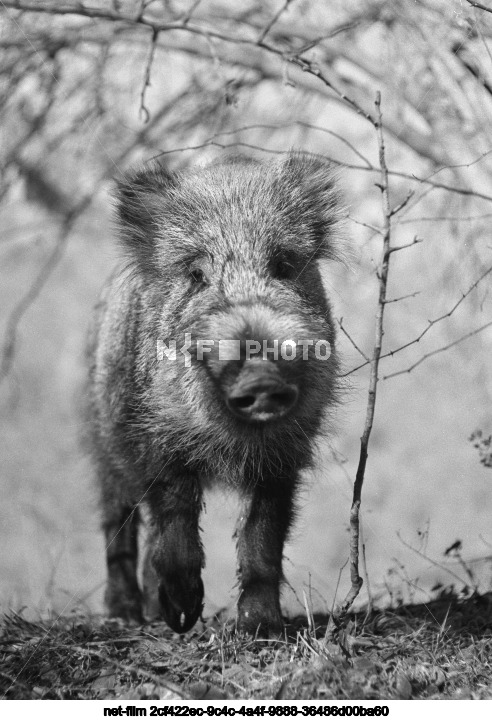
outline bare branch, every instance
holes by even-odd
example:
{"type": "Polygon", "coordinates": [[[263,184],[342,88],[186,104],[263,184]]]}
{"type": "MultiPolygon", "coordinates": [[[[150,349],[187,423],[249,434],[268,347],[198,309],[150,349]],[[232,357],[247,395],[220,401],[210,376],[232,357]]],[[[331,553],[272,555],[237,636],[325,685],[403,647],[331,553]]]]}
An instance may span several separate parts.
{"type": "MultiPolygon", "coordinates": [[[[6,8],[61,15],[68,14],[118,23],[121,28],[149,27],[163,33],[184,31],[188,36],[201,35],[204,39],[213,38],[234,46],[234,59],[229,59],[229,64],[243,64],[263,74],[262,62],[258,64],[254,53],[246,53],[247,58],[239,58],[238,46],[260,48],[263,52],[263,59],[268,55],[279,58],[283,63],[293,64],[308,76],[315,77],[329,90],[333,100],[347,105],[374,125],[374,118],[366,109],[368,102],[348,96],[354,84],[350,79],[346,80],[335,66],[337,59],[343,59],[379,82],[385,82],[383,73],[372,65],[366,57],[361,61],[355,52],[349,52],[340,44],[335,47],[323,47],[322,61],[327,70],[320,71],[316,63],[303,55],[315,43],[320,42],[303,36],[300,30],[290,34],[290,41],[306,40],[300,49],[286,49],[267,43],[264,38],[260,44],[250,30],[261,32],[249,18],[229,18],[239,27],[245,26],[246,32],[212,29],[201,23],[190,24],[188,16],[169,22],[158,20],[152,15],[124,13],[122,4],[118,4],[119,11],[106,6],[97,8],[83,4],[51,3],[36,3],[23,0],[5,0],[3,4],[6,8]]],[[[447,163],[447,155],[439,146],[439,137],[432,137],[410,124],[403,129],[401,125],[395,118],[390,117],[385,121],[386,133],[390,134],[436,164],[447,163]]],[[[323,35],[321,39],[332,37],[338,33],[356,26],[360,22],[368,19],[366,14],[358,12],[355,24],[351,22],[343,24],[331,33],[323,35]]],[[[184,34],[184,42],[174,50],[191,53],[198,51],[192,38],[188,44],[184,34]]],[[[416,103],[412,95],[408,99],[402,90],[402,101],[421,114],[420,103],[416,103]]],[[[359,91],[368,96],[367,88],[356,82],[359,91]]],[[[319,83],[316,92],[325,92],[319,83]]],[[[285,39],[281,33],[278,41],[283,43],[285,39]]],[[[282,74],[275,70],[276,79],[282,74]]],[[[273,75],[271,70],[267,75],[273,75]]]]}
{"type": "MultiPolygon", "coordinates": [[[[486,52],[488,56],[490,62],[492,65],[492,55],[488,46],[485,40],[480,24],[477,19],[477,21],[475,26],[476,28],[479,36],[486,52]]],[[[475,14],[476,20],[477,18],[477,14],[475,14]]]]}
{"type": "MultiPolygon", "coordinates": [[[[411,340],[394,350],[389,351],[381,355],[381,358],[386,358],[395,355],[405,349],[419,342],[428,332],[434,325],[451,316],[465,299],[479,284],[484,278],[492,272],[492,265],[474,282],[452,307],[449,311],[434,319],[429,321],[426,327],[422,330],[420,334],[411,340]]],[[[348,375],[366,366],[369,363],[365,362],[343,375],[348,375]]],[[[402,371],[383,377],[386,379],[407,371],[402,371]]],[[[469,336],[464,336],[463,338],[442,349],[444,350],[469,336]]],[[[430,354],[431,355],[441,351],[435,351],[430,354]]],[[[482,328],[475,332],[480,332],[482,328]]],[[[423,360],[422,358],[417,365],[423,360]]],[[[416,366],[412,366],[411,370],[416,366]]]]}
{"type": "Polygon", "coordinates": [[[492,13],[492,8],[489,8],[474,0],[467,0],[468,3],[473,7],[475,7],[490,13],[492,13]]]}
{"type": "Polygon", "coordinates": [[[405,199],[399,204],[392,209],[391,214],[392,216],[398,214],[409,202],[414,195],[416,191],[410,191],[407,195],[405,199]]]}
{"type": "Polygon", "coordinates": [[[153,29],[148,60],[146,65],[143,84],[140,97],[140,114],[144,114],[144,122],[147,123],[150,118],[150,114],[145,104],[145,96],[147,88],[150,86],[150,78],[151,70],[154,58],[159,34],[157,30],[153,29]]]}
{"type": "Polygon", "coordinates": [[[334,93],[341,101],[376,127],[376,120],[360,104],[329,80],[316,63],[302,55],[302,51],[287,52],[263,41],[254,40],[248,37],[232,36],[222,32],[190,24],[189,22],[179,21],[164,23],[142,16],[133,17],[104,8],[89,7],[80,4],[75,6],[55,5],[36,5],[19,0],[2,0],[2,5],[7,8],[58,15],[72,14],[90,18],[96,18],[126,23],[132,25],[141,25],[149,27],[155,32],[184,31],[204,37],[206,40],[211,38],[238,45],[252,46],[261,48],[271,54],[298,67],[302,71],[318,79],[323,85],[334,93]]]}
{"type": "Polygon", "coordinates": [[[461,188],[444,183],[435,182],[427,178],[424,178],[397,171],[389,171],[389,174],[395,176],[409,179],[421,183],[429,185],[437,189],[441,189],[467,196],[478,198],[489,201],[492,201],[492,196],[480,192],[470,188],[461,188]]]}
{"type": "Polygon", "coordinates": [[[258,44],[261,44],[266,36],[267,35],[283,13],[285,12],[293,0],[285,0],[283,5],[272,18],[267,24],[261,32],[257,40],[258,44]]]}
{"type": "Polygon", "coordinates": [[[484,325],[470,332],[458,339],[444,346],[425,354],[417,361],[407,368],[382,377],[382,380],[386,380],[406,373],[409,373],[427,359],[435,355],[445,351],[471,337],[478,334],[488,328],[492,326],[492,320],[484,325]]]}
{"type": "Polygon", "coordinates": [[[357,219],[352,216],[348,215],[347,218],[356,224],[367,228],[371,230],[375,233],[379,235],[383,235],[383,230],[367,222],[364,222],[357,219]]]}
{"type": "Polygon", "coordinates": [[[300,48],[296,53],[300,54],[312,49],[321,43],[322,41],[336,37],[337,35],[352,29],[356,27],[358,23],[356,22],[348,22],[350,23],[345,23],[337,27],[328,33],[313,39],[308,42],[300,48]]]}
{"type": "Polygon", "coordinates": [[[450,310],[435,319],[429,321],[427,326],[424,329],[417,337],[393,351],[390,351],[382,356],[383,357],[392,356],[411,345],[419,342],[434,325],[451,316],[471,292],[479,285],[482,280],[492,272],[492,265],[470,286],[466,292],[462,294],[458,301],[454,304],[450,310]]]}
{"type": "Polygon", "coordinates": [[[369,364],[370,360],[366,354],[362,351],[349,334],[347,330],[344,328],[343,323],[343,318],[339,318],[338,321],[340,328],[356,350],[357,350],[369,364]]]}
{"type": "Polygon", "coordinates": [[[480,154],[480,155],[473,160],[465,163],[448,164],[442,166],[437,169],[430,175],[428,177],[429,180],[434,177],[438,174],[446,170],[452,170],[456,169],[469,168],[477,164],[487,157],[492,153],[492,148],[480,154]]]}
{"type": "Polygon", "coordinates": [[[421,291],[416,291],[416,292],[404,295],[396,298],[390,299],[386,299],[385,302],[387,304],[402,301],[402,300],[415,297],[421,293],[421,291]]]}
{"type": "Polygon", "coordinates": [[[15,306],[9,317],[4,337],[0,367],[0,384],[5,380],[11,369],[15,353],[18,328],[22,318],[37,298],[51,275],[62,258],[70,232],[76,220],[86,208],[90,201],[91,197],[86,197],[72,210],[66,214],[62,224],[54,247],[30,287],[15,306]]]}
{"type": "MultiPolygon", "coordinates": [[[[407,173],[400,171],[388,169],[388,175],[391,177],[397,177],[428,185],[435,189],[440,189],[461,195],[468,196],[492,202],[492,196],[470,188],[466,188],[458,187],[443,183],[436,182],[407,173]]],[[[212,139],[195,145],[184,146],[160,152],[154,155],[152,159],[165,155],[187,151],[192,151],[202,149],[211,146],[227,149],[234,147],[243,147],[277,155],[289,153],[287,150],[280,150],[272,149],[261,146],[240,141],[236,141],[231,143],[220,143],[212,139]]],[[[329,160],[334,164],[341,168],[358,171],[380,172],[375,166],[370,165],[358,165],[341,161],[333,157],[305,151],[300,151],[312,157],[322,157],[329,160]]],[[[211,137],[214,138],[222,134],[219,133],[211,137]]]]}
{"type": "Polygon", "coordinates": [[[492,213],[482,213],[484,214],[469,216],[429,216],[425,217],[423,216],[398,220],[398,225],[410,224],[418,222],[441,222],[445,221],[456,222],[473,222],[488,219],[492,217],[492,213]]]}
{"type": "MultiPolygon", "coordinates": [[[[372,357],[370,361],[370,374],[365,422],[360,444],[360,450],[359,461],[354,484],[352,505],[350,513],[350,565],[351,587],[346,597],[333,614],[335,623],[339,623],[345,616],[360,591],[363,581],[359,574],[359,546],[360,542],[359,523],[359,514],[361,502],[361,495],[368,453],[368,446],[374,419],[378,379],[378,370],[381,353],[383,334],[383,322],[391,251],[391,222],[392,214],[390,206],[388,172],[386,162],[381,107],[381,95],[378,91],[376,99],[377,120],[376,125],[379,149],[380,172],[381,176],[380,185],[382,196],[384,227],[382,246],[382,258],[381,269],[378,275],[379,289],[375,327],[375,339],[372,357]]],[[[327,630],[327,637],[331,636],[332,630],[329,623],[327,630]]]]}
{"type": "Polygon", "coordinates": [[[407,205],[398,215],[398,217],[394,222],[394,226],[403,224],[402,217],[406,216],[413,210],[426,198],[437,189],[433,187],[429,186],[420,190],[407,205]]]}
{"type": "Polygon", "coordinates": [[[409,243],[399,246],[394,246],[390,248],[390,252],[393,253],[407,248],[412,247],[424,241],[420,237],[419,239],[416,235],[413,240],[409,243]]]}
{"type": "Polygon", "coordinates": [[[221,131],[216,133],[209,140],[224,136],[234,135],[240,132],[259,129],[272,129],[272,130],[288,128],[294,125],[328,134],[329,136],[334,137],[345,145],[358,157],[366,164],[367,169],[377,170],[364,155],[351,143],[344,137],[330,129],[307,122],[298,120],[294,120],[288,123],[268,124],[253,124],[241,127],[228,131],[221,131]]]}
{"type": "Polygon", "coordinates": [[[202,0],[195,0],[188,11],[182,19],[182,23],[185,25],[189,22],[198,6],[201,4],[202,0]]]}
{"type": "Polygon", "coordinates": [[[445,566],[435,561],[424,553],[402,539],[400,532],[397,532],[397,536],[401,543],[407,548],[417,555],[424,559],[430,563],[435,567],[447,573],[461,583],[461,584],[466,585],[465,581],[451,570],[445,566]]]}

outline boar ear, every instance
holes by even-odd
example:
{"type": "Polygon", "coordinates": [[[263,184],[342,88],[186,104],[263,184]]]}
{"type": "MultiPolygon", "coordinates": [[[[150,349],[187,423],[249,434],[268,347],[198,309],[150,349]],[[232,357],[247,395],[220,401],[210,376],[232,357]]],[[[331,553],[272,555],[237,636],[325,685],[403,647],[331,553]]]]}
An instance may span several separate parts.
{"type": "Polygon", "coordinates": [[[155,163],[149,167],[135,171],[131,171],[117,181],[117,188],[114,194],[119,234],[124,248],[132,260],[136,260],[144,270],[156,270],[154,249],[157,224],[157,220],[162,214],[163,209],[167,202],[170,190],[176,185],[176,178],[170,174],[159,164],[155,163]]]}
{"type": "Polygon", "coordinates": [[[343,205],[337,185],[337,175],[335,167],[331,162],[320,156],[309,155],[298,152],[290,152],[280,163],[280,181],[290,205],[289,211],[292,217],[293,227],[301,225],[311,230],[314,241],[315,258],[339,258],[337,238],[340,234],[343,214],[343,205]]]}

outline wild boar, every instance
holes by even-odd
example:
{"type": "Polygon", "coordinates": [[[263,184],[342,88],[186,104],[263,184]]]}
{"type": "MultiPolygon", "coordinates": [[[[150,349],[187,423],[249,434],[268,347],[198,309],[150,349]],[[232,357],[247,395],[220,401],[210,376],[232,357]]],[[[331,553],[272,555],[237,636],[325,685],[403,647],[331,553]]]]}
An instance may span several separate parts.
{"type": "Polygon", "coordinates": [[[181,634],[193,626],[202,612],[204,591],[201,574],[205,559],[198,526],[204,488],[217,482],[237,493],[243,503],[236,535],[239,579],[238,628],[244,632],[275,634],[283,627],[279,598],[284,544],[295,515],[295,501],[302,471],[311,464],[315,440],[337,399],[338,362],[335,346],[335,329],[317,261],[337,258],[340,203],[332,167],[326,160],[292,152],[281,159],[266,163],[237,156],[183,173],[170,174],[157,162],[120,180],[116,196],[119,233],[127,263],[108,283],[97,309],[90,347],[89,413],[93,451],[101,490],[108,563],[107,604],[111,615],[142,620],[142,595],[137,578],[137,531],[141,507],[146,507],[152,525],[150,555],[156,577],[161,611],[170,627],[181,634]]]}

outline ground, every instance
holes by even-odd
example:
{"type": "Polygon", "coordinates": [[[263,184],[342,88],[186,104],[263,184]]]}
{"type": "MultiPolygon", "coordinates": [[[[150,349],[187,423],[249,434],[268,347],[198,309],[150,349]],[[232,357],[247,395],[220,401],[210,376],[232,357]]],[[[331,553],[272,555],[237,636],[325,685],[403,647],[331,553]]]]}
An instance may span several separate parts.
{"type": "Polygon", "coordinates": [[[430,603],[375,610],[351,616],[343,629],[333,631],[330,640],[325,640],[326,619],[316,617],[292,619],[286,628],[285,639],[278,641],[262,641],[238,636],[231,624],[224,624],[217,618],[201,623],[190,633],[180,637],[160,622],[131,628],[118,621],[80,614],[32,623],[15,612],[3,618],[0,634],[0,694],[6,699],[201,699],[206,700],[229,699],[488,699],[492,698],[492,593],[464,598],[446,592],[430,603]]]}

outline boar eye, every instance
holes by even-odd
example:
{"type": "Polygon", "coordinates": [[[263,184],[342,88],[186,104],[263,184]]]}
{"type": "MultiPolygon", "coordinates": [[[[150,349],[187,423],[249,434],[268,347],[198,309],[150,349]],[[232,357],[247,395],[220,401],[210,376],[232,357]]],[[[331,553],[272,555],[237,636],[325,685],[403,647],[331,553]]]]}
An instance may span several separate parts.
{"type": "Polygon", "coordinates": [[[194,269],[190,269],[190,276],[192,280],[195,284],[202,284],[202,285],[207,283],[207,281],[203,270],[199,268],[192,268],[194,269]]]}
{"type": "Polygon", "coordinates": [[[274,268],[274,276],[279,279],[288,279],[293,277],[295,269],[293,265],[290,262],[283,260],[276,262],[274,268]]]}

